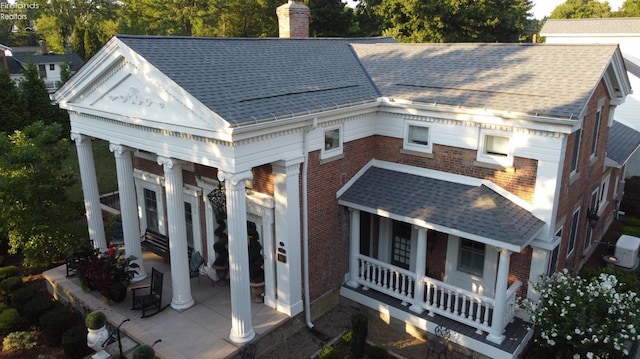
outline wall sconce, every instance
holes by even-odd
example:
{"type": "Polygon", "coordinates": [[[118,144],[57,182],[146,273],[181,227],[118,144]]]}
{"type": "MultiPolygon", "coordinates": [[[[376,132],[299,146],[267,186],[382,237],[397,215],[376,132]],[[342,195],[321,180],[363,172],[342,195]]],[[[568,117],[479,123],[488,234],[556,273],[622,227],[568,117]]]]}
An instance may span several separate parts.
{"type": "Polygon", "coordinates": [[[595,228],[599,220],[599,216],[597,214],[597,210],[595,209],[589,209],[587,212],[587,216],[589,227],[593,229],[594,228],[595,228]]]}

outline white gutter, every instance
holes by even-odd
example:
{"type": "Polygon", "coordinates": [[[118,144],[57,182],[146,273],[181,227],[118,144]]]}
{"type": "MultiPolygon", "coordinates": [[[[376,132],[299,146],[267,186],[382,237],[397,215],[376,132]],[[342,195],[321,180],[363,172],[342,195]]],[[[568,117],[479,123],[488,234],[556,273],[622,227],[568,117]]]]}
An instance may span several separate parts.
{"type": "Polygon", "coordinates": [[[303,135],[303,156],[304,156],[302,172],[302,189],[303,231],[303,270],[305,317],[307,325],[311,330],[315,325],[311,322],[310,294],[309,293],[309,248],[308,242],[309,238],[308,225],[308,182],[307,178],[308,168],[308,136],[309,132],[317,128],[317,117],[314,117],[311,127],[305,128],[303,135]]]}

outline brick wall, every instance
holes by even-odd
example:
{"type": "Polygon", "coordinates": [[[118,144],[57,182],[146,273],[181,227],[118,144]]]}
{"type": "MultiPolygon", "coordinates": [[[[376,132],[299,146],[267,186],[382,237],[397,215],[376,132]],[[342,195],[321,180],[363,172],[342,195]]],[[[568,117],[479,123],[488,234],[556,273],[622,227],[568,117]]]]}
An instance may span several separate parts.
{"type": "MultiPolygon", "coordinates": [[[[562,175],[560,195],[558,206],[557,223],[564,221],[562,238],[557,268],[567,268],[574,271],[579,270],[578,265],[583,257],[584,245],[587,232],[587,211],[590,206],[591,194],[593,190],[601,185],[608,134],[609,101],[604,83],[600,82],[587,108],[587,112],[583,122],[577,169],[577,175],[570,176],[573,151],[577,137],[575,132],[568,137],[562,175]],[[572,255],[567,258],[567,251],[570,237],[572,216],[576,207],[580,207],[579,223],[577,229],[575,248],[572,255]],[[594,135],[598,99],[607,98],[601,110],[601,117],[598,135],[598,142],[595,159],[591,159],[592,139],[594,135]]],[[[601,235],[605,221],[601,220],[594,229],[592,241],[601,235]]],[[[613,206],[609,206],[605,211],[611,211],[613,206]]],[[[613,182],[609,186],[616,186],[613,182]]]]}

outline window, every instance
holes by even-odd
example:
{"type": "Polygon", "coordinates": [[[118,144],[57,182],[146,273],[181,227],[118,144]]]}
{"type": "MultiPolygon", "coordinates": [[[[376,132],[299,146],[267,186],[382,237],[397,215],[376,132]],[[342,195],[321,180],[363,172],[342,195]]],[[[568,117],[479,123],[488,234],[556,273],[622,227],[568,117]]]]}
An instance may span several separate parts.
{"type": "Polygon", "coordinates": [[[186,202],[184,203],[185,211],[186,234],[187,239],[188,247],[193,248],[194,246],[194,227],[192,211],[192,207],[190,203],[186,202]]]}
{"type": "Polygon", "coordinates": [[[430,137],[430,127],[426,126],[422,123],[414,121],[406,121],[405,124],[405,135],[403,149],[424,152],[431,152],[432,148],[430,137]]]}
{"type": "MultiPolygon", "coordinates": [[[[599,205],[598,200],[599,202],[599,187],[596,187],[592,192],[589,211],[593,211],[595,210],[597,212],[599,205]]],[[[591,246],[591,242],[593,233],[593,230],[589,224],[589,221],[586,221],[587,233],[585,237],[585,241],[583,251],[585,251],[591,246]]]]}
{"type": "Polygon", "coordinates": [[[38,65],[38,70],[40,78],[45,79],[47,78],[46,73],[46,69],[45,65],[41,64],[42,65],[38,65]]]}
{"type": "Polygon", "coordinates": [[[581,129],[577,129],[576,134],[574,145],[572,160],[571,165],[571,172],[572,174],[576,172],[577,172],[578,162],[579,152],[581,137],[581,129]]]}
{"type": "Polygon", "coordinates": [[[601,185],[599,202],[598,205],[598,211],[600,211],[604,204],[607,202],[608,198],[609,177],[607,176],[603,181],[601,185]]]}
{"type": "Polygon", "coordinates": [[[409,270],[411,249],[411,225],[407,223],[399,222],[394,221],[393,226],[392,256],[392,264],[409,270]]]}
{"type": "Polygon", "coordinates": [[[551,254],[551,256],[549,262],[548,270],[547,275],[550,276],[554,273],[555,273],[557,268],[557,264],[560,246],[559,245],[554,248],[554,249],[551,254]]]}
{"type": "Polygon", "coordinates": [[[601,111],[600,109],[596,112],[595,125],[594,132],[592,140],[591,158],[596,156],[597,149],[597,146],[599,130],[601,119],[601,111]]]}
{"type": "Polygon", "coordinates": [[[579,222],[580,208],[577,208],[573,214],[571,225],[570,235],[568,247],[567,252],[567,257],[571,255],[573,252],[575,248],[575,243],[577,235],[578,227],[579,222]]]}
{"type": "Polygon", "coordinates": [[[156,192],[146,188],[144,188],[144,202],[145,206],[146,222],[147,228],[152,230],[159,231],[158,203],[156,197],[156,192]]]}
{"type": "Polygon", "coordinates": [[[465,239],[460,239],[460,243],[458,257],[458,271],[481,277],[483,276],[484,269],[485,249],[485,244],[465,239]]]}
{"type": "Polygon", "coordinates": [[[510,136],[494,131],[481,131],[481,141],[480,146],[481,148],[478,152],[477,160],[480,162],[495,164],[508,167],[512,166],[513,162],[512,139],[510,136]]]}
{"type": "Polygon", "coordinates": [[[322,150],[322,158],[326,158],[342,154],[343,142],[341,132],[342,132],[340,127],[334,127],[324,131],[324,146],[322,150]]]}
{"type": "Polygon", "coordinates": [[[49,70],[54,71],[55,69],[55,64],[50,64],[49,66],[49,70]]]}

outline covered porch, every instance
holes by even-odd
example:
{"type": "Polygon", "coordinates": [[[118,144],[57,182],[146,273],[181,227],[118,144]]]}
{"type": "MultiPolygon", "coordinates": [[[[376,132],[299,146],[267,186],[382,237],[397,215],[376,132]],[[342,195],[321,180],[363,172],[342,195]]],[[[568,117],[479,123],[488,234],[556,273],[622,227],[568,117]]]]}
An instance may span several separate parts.
{"type": "MultiPolygon", "coordinates": [[[[132,296],[130,290],[124,302],[108,304],[102,295],[96,291],[83,291],[77,277],[66,277],[65,265],[43,272],[48,284],[49,290],[57,300],[69,303],[83,313],[101,309],[106,315],[110,327],[114,328],[127,319],[121,328],[121,335],[130,339],[137,344],[151,344],[161,339],[154,347],[158,358],[186,359],[191,358],[228,358],[237,356],[243,345],[231,342],[229,337],[232,326],[232,304],[230,286],[214,285],[205,273],[201,273],[199,280],[195,278],[191,278],[191,292],[195,303],[185,310],[176,310],[169,306],[159,313],[147,318],[141,318],[142,313],[138,310],[131,310],[132,296]]],[[[290,317],[262,303],[251,302],[250,314],[256,338],[262,337],[287,320],[290,317]]],[[[145,269],[150,274],[153,267],[164,273],[162,305],[166,307],[171,301],[173,292],[170,265],[157,255],[144,251],[142,257],[145,269]]],[[[131,286],[146,284],[150,281],[150,277],[131,286]]]]}
{"type": "Polygon", "coordinates": [[[526,203],[488,181],[374,160],[338,192],[338,201],[350,210],[350,246],[348,279],[341,291],[342,295],[372,308],[388,311],[390,315],[432,333],[439,322],[465,329],[458,333],[458,344],[492,358],[515,358],[530,336],[528,330],[512,338],[513,323],[524,323],[516,317],[516,295],[529,273],[513,271],[510,267],[512,254],[522,252],[544,227],[544,223],[532,214],[526,203]],[[518,342],[518,346],[505,351],[500,347],[518,342]]]}

